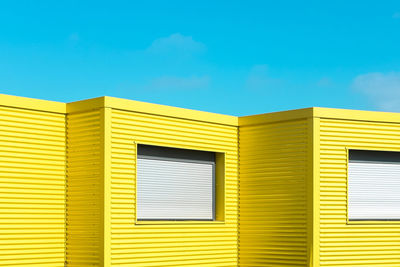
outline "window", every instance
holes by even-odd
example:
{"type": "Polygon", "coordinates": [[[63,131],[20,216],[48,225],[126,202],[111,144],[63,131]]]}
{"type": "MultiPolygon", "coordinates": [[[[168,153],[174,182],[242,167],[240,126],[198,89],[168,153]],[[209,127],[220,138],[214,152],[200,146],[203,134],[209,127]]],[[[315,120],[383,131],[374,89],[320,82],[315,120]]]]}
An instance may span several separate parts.
{"type": "Polygon", "coordinates": [[[137,220],[215,220],[215,199],[216,153],[211,152],[143,145],[138,145],[137,174],[137,220]]]}
{"type": "Polygon", "coordinates": [[[361,150],[349,150],[348,181],[348,214],[349,220],[400,220],[400,152],[365,151],[361,150]]]}

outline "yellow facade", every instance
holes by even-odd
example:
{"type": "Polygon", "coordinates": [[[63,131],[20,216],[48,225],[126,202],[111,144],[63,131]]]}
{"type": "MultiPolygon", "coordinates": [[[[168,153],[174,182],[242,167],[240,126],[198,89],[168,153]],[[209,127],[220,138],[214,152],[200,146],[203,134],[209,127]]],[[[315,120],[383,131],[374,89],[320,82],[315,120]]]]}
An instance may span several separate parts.
{"type": "Polygon", "coordinates": [[[110,266],[210,266],[237,266],[238,186],[238,166],[237,127],[220,123],[212,123],[130,111],[111,109],[109,116],[111,127],[110,145],[111,149],[110,157],[111,167],[110,199],[111,261],[110,266]],[[221,206],[216,208],[225,210],[225,218],[221,221],[199,223],[195,222],[137,222],[135,214],[135,176],[136,144],[145,144],[210,151],[225,153],[226,157],[225,174],[225,207],[221,206]]]}
{"type": "Polygon", "coordinates": [[[64,266],[65,246],[65,188],[66,184],[65,175],[66,168],[65,127],[65,109],[62,104],[43,101],[33,101],[20,97],[18,103],[13,103],[14,97],[2,96],[0,110],[0,266],[38,266],[59,267],[64,266]],[[44,104],[48,104],[48,110],[43,110],[44,104]],[[18,104],[27,108],[18,108],[18,104]],[[33,110],[35,106],[41,110],[33,110]]]}
{"type": "Polygon", "coordinates": [[[347,149],[400,151],[400,114],[315,108],[242,117],[229,116],[164,106],[108,97],[102,97],[65,104],[56,102],[0,95],[0,266],[138,266],[142,267],[159,266],[313,266],[377,266],[388,267],[400,266],[400,222],[349,222],[347,216],[347,149]],[[173,222],[163,221],[136,221],[136,149],[138,144],[143,144],[217,152],[218,169],[216,219],[210,222],[188,221],[173,222]]]}
{"type": "Polygon", "coordinates": [[[319,257],[319,266],[333,266],[337,267],[352,266],[381,266],[389,267],[400,266],[400,222],[349,222],[347,218],[347,149],[391,151],[400,151],[400,114],[373,112],[351,111],[344,111],[329,109],[316,109],[315,115],[318,126],[318,148],[319,170],[315,178],[319,179],[318,192],[320,201],[318,219],[319,231],[315,246],[319,257]]]}
{"type": "Polygon", "coordinates": [[[311,110],[302,110],[276,114],[270,114],[239,118],[240,184],[240,225],[239,230],[240,266],[246,267],[267,266],[306,266],[308,258],[308,244],[309,240],[307,224],[309,219],[307,209],[311,198],[307,198],[308,183],[311,167],[308,160],[312,148],[309,134],[312,126],[311,122],[306,116],[311,115],[311,110]],[[299,117],[300,113],[303,117],[299,117]]]}
{"type": "Polygon", "coordinates": [[[103,205],[103,192],[102,157],[101,155],[103,147],[101,137],[102,130],[101,123],[101,109],[94,110],[85,110],[72,112],[67,115],[67,122],[66,126],[67,138],[67,174],[66,179],[67,183],[66,194],[67,207],[66,210],[66,234],[67,239],[66,244],[66,262],[68,266],[100,266],[102,259],[102,253],[101,249],[102,245],[103,213],[102,209],[103,205]]]}

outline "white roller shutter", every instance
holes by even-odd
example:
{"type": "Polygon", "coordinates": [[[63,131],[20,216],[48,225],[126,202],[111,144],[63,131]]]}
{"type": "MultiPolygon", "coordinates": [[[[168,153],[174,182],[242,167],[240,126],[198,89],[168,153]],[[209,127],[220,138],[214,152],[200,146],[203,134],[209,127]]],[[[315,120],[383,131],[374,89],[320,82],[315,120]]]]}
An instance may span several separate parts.
{"type": "Polygon", "coordinates": [[[214,164],[207,162],[191,162],[179,160],[150,158],[138,158],[137,167],[137,216],[138,220],[214,220],[213,198],[214,164]]]}
{"type": "Polygon", "coordinates": [[[348,215],[350,220],[400,220],[400,162],[364,161],[350,161],[348,171],[348,215]]]}

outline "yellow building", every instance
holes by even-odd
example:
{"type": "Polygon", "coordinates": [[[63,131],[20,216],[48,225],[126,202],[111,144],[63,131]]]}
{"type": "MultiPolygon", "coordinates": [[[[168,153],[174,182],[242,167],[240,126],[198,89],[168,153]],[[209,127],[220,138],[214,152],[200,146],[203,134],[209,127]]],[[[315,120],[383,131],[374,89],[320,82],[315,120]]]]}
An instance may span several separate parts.
{"type": "Polygon", "coordinates": [[[103,97],[70,103],[62,103],[4,95],[0,96],[0,266],[155,266],[386,266],[400,266],[400,156],[400,114],[391,113],[313,108],[242,117],[229,116],[108,97],[103,97]]]}

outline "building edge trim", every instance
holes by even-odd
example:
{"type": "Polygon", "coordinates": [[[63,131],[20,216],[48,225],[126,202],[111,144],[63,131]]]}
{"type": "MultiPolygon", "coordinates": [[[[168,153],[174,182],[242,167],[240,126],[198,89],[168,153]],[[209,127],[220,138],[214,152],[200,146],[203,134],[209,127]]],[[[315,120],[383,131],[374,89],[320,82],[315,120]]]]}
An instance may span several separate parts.
{"type": "Polygon", "coordinates": [[[53,113],[66,114],[66,103],[59,102],[39,99],[25,97],[9,95],[4,94],[0,94],[0,106],[13,108],[17,108],[31,110],[49,112],[53,113]]]}

